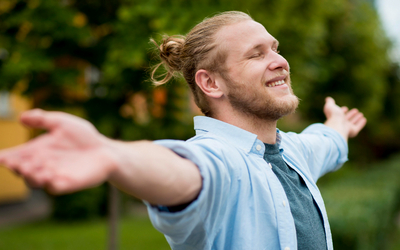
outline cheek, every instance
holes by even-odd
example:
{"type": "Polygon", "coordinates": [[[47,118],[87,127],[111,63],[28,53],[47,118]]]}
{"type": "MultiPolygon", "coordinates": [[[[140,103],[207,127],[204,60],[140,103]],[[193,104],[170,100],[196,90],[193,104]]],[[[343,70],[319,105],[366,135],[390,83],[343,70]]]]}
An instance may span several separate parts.
{"type": "Polygon", "coordinates": [[[258,83],[262,81],[264,81],[265,76],[265,68],[267,68],[263,65],[258,64],[254,64],[250,67],[247,67],[243,70],[242,71],[241,77],[246,81],[254,83],[258,83]]]}
{"type": "Polygon", "coordinates": [[[262,60],[258,61],[253,61],[234,65],[236,66],[234,67],[230,67],[227,73],[232,80],[238,83],[245,84],[257,84],[257,85],[261,82],[263,85],[266,80],[265,77],[265,72],[267,67],[266,63],[262,60]]]}

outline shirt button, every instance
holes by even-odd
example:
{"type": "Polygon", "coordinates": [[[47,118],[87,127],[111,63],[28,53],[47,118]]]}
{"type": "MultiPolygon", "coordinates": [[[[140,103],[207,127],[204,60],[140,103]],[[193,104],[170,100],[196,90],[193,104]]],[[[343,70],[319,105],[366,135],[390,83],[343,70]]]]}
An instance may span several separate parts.
{"type": "Polygon", "coordinates": [[[284,207],[286,206],[286,202],[284,200],[282,203],[284,207]]]}
{"type": "Polygon", "coordinates": [[[256,148],[259,152],[260,151],[262,147],[260,146],[262,145],[257,145],[256,148]]]}
{"type": "Polygon", "coordinates": [[[284,250],[290,250],[290,247],[285,247],[284,250]]]}

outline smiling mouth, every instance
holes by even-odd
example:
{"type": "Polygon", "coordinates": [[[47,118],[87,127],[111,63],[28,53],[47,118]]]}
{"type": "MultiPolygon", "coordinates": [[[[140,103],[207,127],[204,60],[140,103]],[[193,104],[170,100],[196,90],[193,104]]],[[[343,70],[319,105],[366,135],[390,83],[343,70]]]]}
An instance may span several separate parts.
{"type": "Polygon", "coordinates": [[[269,87],[273,87],[278,86],[284,84],[285,84],[285,80],[279,80],[277,81],[267,83],[267,85],[265,86],[269,87]]]}

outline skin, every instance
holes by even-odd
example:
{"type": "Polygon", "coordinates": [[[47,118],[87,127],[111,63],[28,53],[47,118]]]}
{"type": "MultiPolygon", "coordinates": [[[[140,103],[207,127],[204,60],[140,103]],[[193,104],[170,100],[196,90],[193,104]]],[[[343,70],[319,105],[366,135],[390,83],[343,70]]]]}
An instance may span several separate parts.
{"type": "MultiPolygon", "coordinates": [[[[0,163],[24,177],[32,186],[45,188],[50,192],[56,194],[69,193],[98,185],[106,181],[111,183],[127,193],[155,204],[171,206],[186,203],[194,199],[199,194],[202,184],[200,172],[193,162],[180,157],[168,149],[147,141],[123,142],[109,139],[102,135],[87,121],[65,113],[51,112],[36,109],[22,113],[21,122],[28,127],[45,129],[49,132],[20,146],[0,151],[0,163]]],[[[253,21],[246,21],[222,28],[217,34],[216,40],[231,50],[226,61],[228,79],[218,74],[213,74],[201,69],[196,74],[196,82],[209,99],[215,118],[257,134],[259,139],[267,143],[275,143],[277,118],[269,115],[261,115],[238,108],[232,101],[232,88],[239,88],[238,97],[242,93],[246,95],[241,102],[254,102],[257,110],[267,104],[287,113],[294,111],[297,99],[291,90],[288,63],[277,51],[277,41],[259,24],[253,21]],[[271,81],[284,80],[285,84],[269,88],[271,81]],[[267,98],[272,100],[263,102],[267,98]]],[[[346,139],[356,136],[366,123],[364,115],[355,109],[349,110],[345,107],[338,107],[332,98],[327,98],[324,111],[327,118],[326,125],[336,130],[346,139]]]]}

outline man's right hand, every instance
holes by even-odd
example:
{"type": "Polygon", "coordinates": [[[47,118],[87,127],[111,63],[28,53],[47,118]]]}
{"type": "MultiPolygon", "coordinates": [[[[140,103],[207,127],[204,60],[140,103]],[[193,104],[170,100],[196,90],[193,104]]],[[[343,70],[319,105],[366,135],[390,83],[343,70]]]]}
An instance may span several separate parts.
{"type": "Polygon", "coordinates": [[[21,118],[21,122],[29,127],[44,129],[48,132],[22,145],[13,148],[0,151],[0,163],[5,165],[12,170],[21,175],[33,186],[40,187],[44,187],[52,193],[59,194],[72,192],[86,188],[95,186],[105,181],[113,169],[113,164],[107,149],[106,138],[97,131],[94,126],[85,120],[62,112],[49,112],[38,109],[23,112],[21,118]]]}

